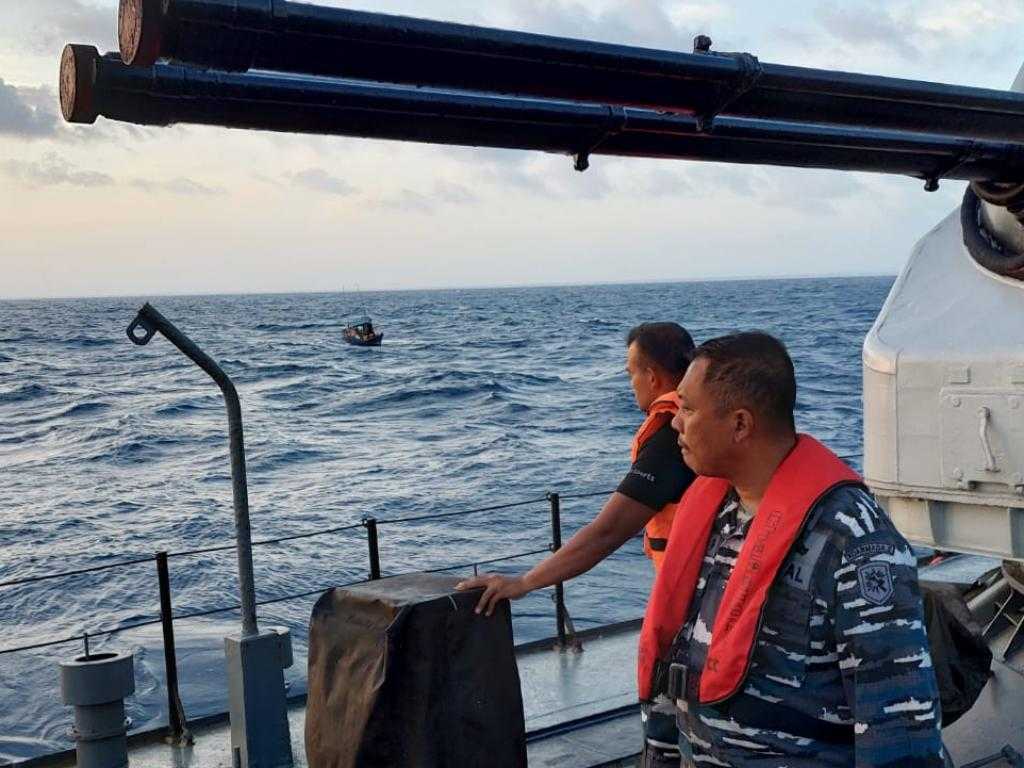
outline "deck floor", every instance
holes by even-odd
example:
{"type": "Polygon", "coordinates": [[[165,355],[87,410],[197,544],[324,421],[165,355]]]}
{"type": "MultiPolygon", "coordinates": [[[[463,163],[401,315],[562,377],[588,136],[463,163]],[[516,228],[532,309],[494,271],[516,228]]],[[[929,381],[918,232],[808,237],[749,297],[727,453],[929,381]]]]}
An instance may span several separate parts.
{"type": "MultiPolygon", "coordinates": [[[[517,652],[528,736],[528,753],[530,768],[590,768],[632,765],[642,743],[638,710],[629,707],[635,703],[635,656],[639,626],[631,624],[583,634],[583,652],[553,650],[553,643],[535,643],[517,652]],[[614,717],[591,723],[586,721],[603,713],[630,708],[614,717]],[[568,732],[544,733],[574,720],[580,724],[568,732]]],[[[133,768],[232,768],[229,727],[225,716],[193,727],[194,745],[177,749],[166,744],[155,734],[133,735],[130,744],[130,763],[133,768]]],[[[305,708],[300,702],[288,712],[296,768],[308,768],[304,746],[305,708]]],[[[70,752],[17,764],[18,768],[33,766],[74,766],[74,753],[70,752]]]]}

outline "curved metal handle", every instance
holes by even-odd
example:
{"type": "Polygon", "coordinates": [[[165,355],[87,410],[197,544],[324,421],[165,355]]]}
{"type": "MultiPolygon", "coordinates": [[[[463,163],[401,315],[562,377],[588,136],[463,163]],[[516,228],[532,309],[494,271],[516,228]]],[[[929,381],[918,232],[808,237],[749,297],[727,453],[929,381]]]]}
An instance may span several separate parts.
{"type": "Polygon", "coordinates": [[[137,345],[144,346],[151,340],[157,331],[156,325],[151,322],[140,312],[127,328],[126,332],[130,340],[137,345]],[[141,336],[137,332],[140,328],[145,332],[141,336]]]}
{"type": "Polygon", "coordinates": [[[978,408],[979,422],[979,434],[986,461],[985,470],[989,472],[1000,472],[998,467],[988,439],[988,426],[991,419],[991,409],[985,406],[978,408]]]}

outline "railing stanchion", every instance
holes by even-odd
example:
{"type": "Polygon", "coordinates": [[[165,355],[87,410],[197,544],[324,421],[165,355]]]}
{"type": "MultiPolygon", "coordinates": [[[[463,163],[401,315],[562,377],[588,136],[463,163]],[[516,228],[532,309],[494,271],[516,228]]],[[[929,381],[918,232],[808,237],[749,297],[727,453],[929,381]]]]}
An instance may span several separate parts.
{"type": "Polygon", "coordinates": [[[377,522],[375,517],[366,517],[362,521],[367,530],[367,537],[370,568],[370,580],[379,580],[381,576],[377,522]]]}
{"type": "MultiPolygon", "coordinates": [[[[556,620],[558,643],[559,648],[563,649],[567,647],[564,593],[563,582],[558,582],[555,586],[556,620]]],[[[547,497],[550,504],[552,537],[551,550],[557,551],[562,547],[560,505],[560,498],[558,493],[548,493],[547,497]]]]}
{"type": "Polygon", "coordinates": [[[158,577],[160,602],[160,613],[163,635],[169,727],[169,742],[177,746],[181,746],[194,743],[188,727],[179,691],[169,576],[168,555],[166,551],[156,553],[156,561],[158,577]]]}

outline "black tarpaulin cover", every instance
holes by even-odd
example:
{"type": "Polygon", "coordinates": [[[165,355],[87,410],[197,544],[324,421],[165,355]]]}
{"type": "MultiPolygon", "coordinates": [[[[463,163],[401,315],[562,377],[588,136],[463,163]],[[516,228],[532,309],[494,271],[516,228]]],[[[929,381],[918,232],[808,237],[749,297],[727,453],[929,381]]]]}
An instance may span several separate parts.
{"type": "Polygon", "coordinates": [[[957,585],[922,581],[920,585],[923,599],[926,626],[935,673],[940,692],[943,726],[947,726],[965,714],[975,702],[991,675],[992,654],[976,621],[971,614],[957,585]]]}
{"type": "Polygon", "coordinates": [[[328,591],[321,596],[312,612],[309,633],[308,692],[305,739],[309,768],[469,768],[486,765],[490,768],[526,768],[524,714],[507,600],[500,604],[491,618],[473,613],[480,592],[456,593],[457,578],[416,573],[328,591]]]}

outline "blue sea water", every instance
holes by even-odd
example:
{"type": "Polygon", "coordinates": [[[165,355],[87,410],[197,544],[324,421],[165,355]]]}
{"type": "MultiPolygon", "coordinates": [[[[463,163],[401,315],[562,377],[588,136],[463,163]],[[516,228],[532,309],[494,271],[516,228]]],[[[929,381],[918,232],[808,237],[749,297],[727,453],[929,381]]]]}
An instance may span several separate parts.
{"type": "MultiPolygon", "coordinates": [[[[348,347],[340,341],[341,320],[354,307],[352,295],[322,294],[153,298],[152,303],[217,360],[234,380],[242,397],[254,539],[265,539],[353,523],[368,515],[384,519],[472,509],[534,498],[535,504],[380,528],[384,574],[470,562],[546,547],[551,537],[545,492],[582,493],[612,489],[627,468],[630,438],[640,419],[623,370],[625,333],[640,320],[675,320],[687,326],[698,341],[733,330],[758,328],[774,333],[787,343],[799,374],[797,423],[858,464],[861,447],[861,344],[892,283],[891,277],[372,293],[358,295],[386,336],[381,350],[348,347]]],[[[232,543],[233,519],[224,407],[217,387],[162,338],[136,348],[123,333],[143,299],[0,301],[0,582],[102,564],[121,559],[232,543]]],[[[77,643],[4,655],[3,649],[110,629],[159,616],[155,568],[150,563],[0,589],[0,762],[68,747],[69,714],[59,703],[56,662],[82,651],[77,643]]],[[[255,549],[257,598],[265,600],[367,577],[366,535],[358,529],[255,549]]],[[[641,616],[651,577],[639,542],[635,541],[566,588],[568,609],[577,629],[641,616]]],[[[222,637],[239,626],[234,611],[176,622],[184,706],[190,717],[225,709],[222,637]]],[[[231,551],[170,559],[175,612],[198,612],[237,603],[235,556],[231,551]]],[[[94,638],[93,647],[133,648],[139,689],[128,710],[136,729],[166,721],[159,626],[94,638]]],[[[313,596],[261,607],[260,623],[286,625],[293,633],[296,663],[288,675],[293,691],[304,687],[306,628],[313,596]]],[[[553,635],[553,604],[546,590],[514,604],[517,642],[553,635]]],[[[603,503],[601,496],[563,501],[565,537],[591,518],[603,503]]],[[[492,567],[511,571],[537,562],[537,555],[492,567]]]]}

